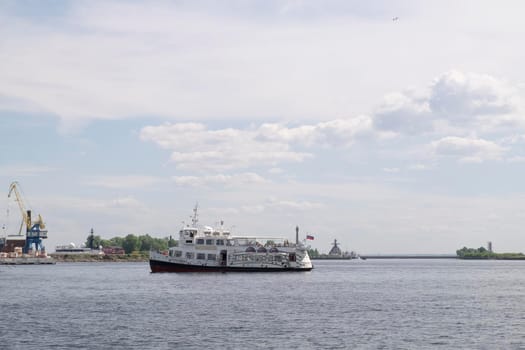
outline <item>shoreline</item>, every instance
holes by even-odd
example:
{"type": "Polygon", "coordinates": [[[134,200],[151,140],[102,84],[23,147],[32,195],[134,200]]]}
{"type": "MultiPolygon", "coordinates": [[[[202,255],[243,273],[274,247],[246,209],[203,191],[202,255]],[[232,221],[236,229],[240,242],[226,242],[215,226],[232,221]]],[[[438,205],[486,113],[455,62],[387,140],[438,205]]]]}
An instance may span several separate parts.
{"type": "Polygon", "coordinates": [[[115,255],[97,255],[77,254],[79,255],[71,254],[52,254],[54,253],[48,255],[53,258],[57,263],[64,262],[149,262],[149,254],[137,254],[115,255]]]}

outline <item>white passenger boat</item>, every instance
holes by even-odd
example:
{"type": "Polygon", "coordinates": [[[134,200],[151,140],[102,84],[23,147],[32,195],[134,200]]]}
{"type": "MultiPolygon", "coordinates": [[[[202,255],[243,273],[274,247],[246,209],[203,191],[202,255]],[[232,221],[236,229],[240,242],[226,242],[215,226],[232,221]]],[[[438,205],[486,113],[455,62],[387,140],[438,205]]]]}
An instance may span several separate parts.
{"type": "Polygon", "coordinates": [[[232,236],[229,231],[222,228],[216,229],[209,227],[197,228],[197,207],[195,207],[191,226],[180,229],[178,246],[170,248],[165,252],[151,251],[149,260],[152,272],[205,272],[209,271],[222,272],[261,272],[310,271],[313,267],[305,245],[298,240],[298,228],[296,228],[296,242],[292,243],[283,238],[244,236],[232,236]]]}

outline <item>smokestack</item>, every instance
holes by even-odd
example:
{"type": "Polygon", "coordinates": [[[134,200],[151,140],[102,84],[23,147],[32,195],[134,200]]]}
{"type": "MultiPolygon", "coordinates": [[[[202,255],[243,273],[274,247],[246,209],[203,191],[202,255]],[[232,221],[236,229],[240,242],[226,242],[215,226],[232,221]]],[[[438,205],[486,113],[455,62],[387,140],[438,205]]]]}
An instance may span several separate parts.
{"type": "Polygon", "coordinates": [[[300,243],[299,242],[299,228],[300,227],[296,226],[296,244],[300,243]]]}

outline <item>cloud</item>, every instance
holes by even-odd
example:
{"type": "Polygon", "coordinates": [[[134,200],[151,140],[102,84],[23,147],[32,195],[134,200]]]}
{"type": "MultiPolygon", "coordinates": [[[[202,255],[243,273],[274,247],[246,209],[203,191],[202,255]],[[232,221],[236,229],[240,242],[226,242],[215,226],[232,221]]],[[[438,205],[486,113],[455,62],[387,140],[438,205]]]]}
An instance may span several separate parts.
{"type": "Polygon", "coordinates": [[[283,169],[275,167],[275,168],[268,169],[268,173],[275,175],[281,174],[285,171],[283,169]]]}
{"type": "Polygon", "coordinates": [[[314,202],[308,201],[304,201],[288,200],[278,199],[274,197],[269,197],[262,203],[257,203],[248,205],[244,205],[239,208],[236,212],[240,211],[249,214],[258,214],[269,211],[279,211],[286,212],[284,211],[302,212],[312,210],[317,210],[325,206],[321,203],[314,202]]]}
{"type": "MultiPolygon", "coordinates": [[[[439,57],[434,54],[434,42],[451,42],[449,35],[468,28],[469,32],[477,31],[460,11],[453,19],[446,7],[410,6],[384,3],[372,5],[341,2],[289,2],[275,1],[235,2],[219,5],[212,1],[187,2],[155,1],[151,4],[122,1],[75,1],[53,6],[59,9],[45,20],[28,14],[49,11],[50,6],[42,5],[30,11],[11,11],[8,6],[0,11],[2,27],[2,51],[10,53],[3,58],[0,79],[0,108],[37,111],[58,116],[66,127],[79,127],[94,119],[120,119],[144,116],[174,120],[256,119],[260,121],[281,118],[285,120],[328,120],[366,112],[385,91],[394,91],[441,70],[457,61],[453,44],[442,46],[439,57]],[[404,8],[403,24],[393,25],[390,11],[399,11],[400,6],[404,8]],[[443,12],[449,17],[448,26],[437,31],[428,30],[441,23],[443,12]]],[[[500,110],[508,104],[493,93],[491,98],[473,110],[500,110]]],[[[500,52],[516,47],[505,33],[495,33],[502,36],[500,52]]],[[[449,95],[435,94],[432,100],[437,109],[445,101],[453,102],[449,95]]],[[[447,91],[462,81],[451,77],[439,83],[447,91]]],[[[485,93],[483,81],[477,85],[467,84],[463,90],[485,93]]],[[[397,127],[385,116],[378,125],[382,130],[397,127]]],[[[465,60],[479,57],[480,51],[472,50],[465,60]]],[[[487,7],[480,6],[475,10],[483,12],[487,7]]]]}
{"type": "Polygon", "coordinates": [[[169,123],[158,126],[149,126],[142,129],[140,133],[141,140],[154,142],[161,147],[172,151],[171,159],[179,169],[190,170],[213,170],[217,171],[256,166],[273,165],[283,162],[300,162],[312,155],[308,153],[292,151],[287,143],[279,142],[265,142],[257,139],[257,132],[253,130],[231,129],[208,130],[203,124],[190,123],[174,124],[169,123]]]}
{"type": "Polygon", "coordinates": [[[133,209],[138,209],[147,211],[147,207],[139,200],[132,195],[126,195],[113,198],[85,198],[62,196],[58,196],[46,199],[46,201],[49,205],[48,211],[62,212],[73,211],[81,213],[82,212],[107,216],[108,215],[119,213],[125,215],[130,215],[133,213],[126,210],[133,209]]]}
{"type": "Polygon", "coordinates": [[[11,177],[14,181],[20,177],[31,176],[38,176],[44,174],[44,173],[55,172],[59,169],[47,166],[40,166],[20,164],[18,165],[8,165],[0,166],[0,175],[2,176],[11,177]]]}
{"type": "Polygon", "coordinates": [[[500,115],[509,113],[514,111],[516,107],[513,102],[513,90],[504,82],[488,75],[472,74],[467,74],[457,71],[450,71],[437,78],[431,88],[431,94],[429,98],[429,104],[432,111],[437,115],[453,120],[463,120],[482,115],[500,115]]]}
{"type": "Polygon", "coordinates": [[[272,124],[267,123],[262,125],[257,131],[257,138],[261,140],[300,144],[306,146],[325,146],[344,147],[349,146],[354,142],[356,138],[370,134],[372,131],[372,120],[367,116],[359,116],[355,118],[337,119],[310,125],[303,125],[296,127],[287,127],[286,125],[274,123],[272,124]]]}
{"type": "Polygon", "coordinates": [[[459,159],[460,162],[471,163],[479,163],[491,160],[500,160],[505,152],[508,151],[506,149],[493,142],[481,139],[455,137],[449,136],[433,142],[430,144],[437,156],[451,156],[459,159]]]}
{"type": "Polygon", "coordinates": [[[127,196],[125,197],[120,197],[113,200],[108,204],[108,207],[121,208],[138,208],[143,207],[142,203],[133,197],[131,196],[127,196]]]}
{"type": "Polygon", "coordinates": [[[318,146],[335,147],[347,147],[353,143],[356,138],[371,131],[371,124],[368,117],[359,117],[352,119],[343,119],[291,127],[281,124],[264,123],[257,128],[239,129],[228,128],[213,130],[208,129],[204,124],[196,123],[167,123],[162,125],[144,127],[140,132],[140,140],[153,142],[162,148],[172,151],[171,159],[179,169],[190,170],[208,170],[213,169],[217,171],[262,166],[269,166],[274,167],[278,164],[302,162],[312,157],[312,153],[298,150],[302,149],[313,149],[318,146]]]}
{"type": "Polygon", "coordinates": [[[263,205],[246,205],[241,207],[241,211],[250,214],[259,214],[265,211],[266,207],[263,205]]]}
{"type": "MultiPolygon", "coordinates": [[[[283,123],[266,123],[246,129],[228,128],[212,130],[201,123],[169,123],[157,126],[149,126],[142,129],[140,135],[142,141],[151,141],[163,148],[171,151],[171,159],[179,169],[189,170],[206,169],[228,170],[264,166],[274,167],[284,163],[299,163],[317,156],[319,148],[345,149],[359,142],[373,152],[375,146],[384,146],[394,135],[398,137],[409,137],[408,154],[420,153],[429,136],[438,140],[433,143],[434,154],[451,156],[458,155],[461,162],[480,162],[491,159],[498,159],[508,150],[498,146],[499,142],[491,139],[497,134],[525,128],[525,119],[520,108],[520,96],[517,90],[506,82],[487,75],[450,71],[442,74],[432,82],[428,89],[418,90],[414,89],[388,94],[381,105],[371,116],[361,115],[351,118],[344,118],[294,125],[283,123]],[[476,147],[489,151],[486,155],[479,151],[475,151],[476,147]],[[469,156],[459,155],[466,151],[469,156]]],[[[422,163],[430,159],[421,159],[422,163]]]]}
{"type": "Polygon", "coordinates": [[[305,211],[318,209],[324,206],[320,203],[308,201],[301,201],[281,200],[269,199],[267,206],[273,208],[280,208],[286,210],[291,209],[301,211],[305,211]]]}
{"type": "Polygon", "coordinates": [[[428,132],[432,127],[432,115],[426,98],[417,96],[410,92],[403,93],[392,93],[387,95],[384,99],[383,103],[374,114],[374,127],[380,130],[399,133],[418,134],[428,132]]]}
{"type": "Polygon", "coordinates": [[[514,156],[506,159],[507,162],[510,163],[525,163],[525,156],[514,156]]]}
{"type": "Polygon", "coordinates": [[[421,171],[428,170],[429,168],[429,166],[424,164],[419,164],[419,163],[417,164],[413,164],[408,167],[408,170],[417,171],[421,171]]]}
{"type": "Polygon", "coordinates": [[[221,174],[201,176],[176,176],[172,177],[173,181],[180,186],[202,186],[213,185],[236,186],[254,184],[260,184],[268,182],[264,178],[254,173],[241,173],[239,174],[228,175],[226,174],[221,174]]]}
{"type": "Polygon", "coordinates": [[[92,119],[120,119],[141,116],[152,116],[175,120],[244,119],[248,117],[263,120],[271,116],[282,116],[293,119],[322,119],[348,112],[348,80],[359,65],[349,60],[355,50],[339,43],[352,39],[347,35],[356,36],[354,28],[360,23],[341,20],[331,21],[334,15],[342,14],[335,7],[312,23],[309,16],[283,20],[280,2],[270,6],[255,3],[237,11],[235,3],[230,3],[227,10],[210,2],[197,4],[159,1],[155,5],[114,1],[106,2],[71,2],[65,12],[47,22],[19,16],[17,12],[0,13],[3,34],[2,50],[10,54],[3,57],[0,78],[0,109],[23,110],[29,109],[59,116],[65,126],[77,127],[92,119]],[[267,15],[260,15],[263,8],[267,15]]]}
{"type": "Polygon", "coordinates": [[[84,180],[85,184],[92,186],[114,189],[128,189],[147,188],[162,182],[166,181],[158,177],[151,176],[135,175],[127,175],[125,176],[97,176],[88,178],[84,180]]]}
{"type": "Polygon", "coordinates": [[[386,96],[383,103],[373,116],[374,127],[380,130],[392,131],[399,134],[416,135],[448,133],[465,134],[474,132],[485,133],[493,132],[499,128],[513,128],[517,125],[525,126],[525,119],[520,111],[520,100],[523,100],[516,89],[506,82],[487,75],[449,71],[436,78],[427,90],[392,93],[386,96]]]}

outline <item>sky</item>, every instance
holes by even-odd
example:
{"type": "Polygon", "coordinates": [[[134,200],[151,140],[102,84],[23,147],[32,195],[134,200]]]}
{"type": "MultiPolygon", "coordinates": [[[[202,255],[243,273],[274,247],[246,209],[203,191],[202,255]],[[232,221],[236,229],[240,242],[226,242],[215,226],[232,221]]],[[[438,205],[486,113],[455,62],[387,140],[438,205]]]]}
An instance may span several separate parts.
{"type": "Polygon", "coordinates": [[[297,225],[301,236],[314,235],[311,247],[327,253],[336,238],[342,249],[363,254],[452,253],[462,247],[481,247],[492,241],[495,252],[525,252],[525,45],[524,1],[276,1],[114,1],[0,0],[0,184],[4,189],[0,219],[4,233],[17,233],[21,219],[17,203],[7,196],[11,182],[18,181],[27,208],[42,215],[50,234],[44,243],[48,251],[61,244],[84,242],[91,228],[103,238],[147,233],[155,237],[176,236],[180,227],[190,222],[193,207],[198,203],[200,224],[213,226],[221,222],[235,234],[294,238],[297,225]]]}

